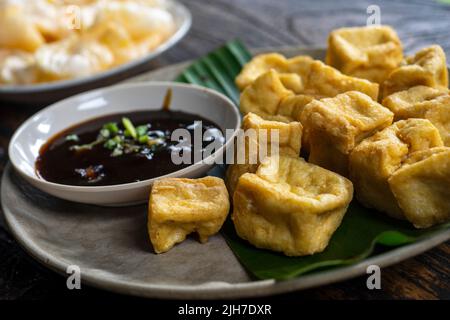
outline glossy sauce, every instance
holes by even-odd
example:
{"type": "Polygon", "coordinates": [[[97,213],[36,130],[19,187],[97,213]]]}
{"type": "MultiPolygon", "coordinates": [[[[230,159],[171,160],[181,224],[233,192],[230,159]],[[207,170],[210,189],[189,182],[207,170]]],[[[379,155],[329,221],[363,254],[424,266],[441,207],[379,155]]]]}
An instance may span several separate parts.
{"type": "MultiPolygon", "coordinates": [[[[89,186],[99,186],[114,185],[139,181],[165,175],[189,166],[189,164],[174,164],[171,159],[172,148],[180,142],[171,140],[171,134],[175,129],[182,128],[188,129],[191,134],[191,150],[194,139],[193,128],[194,121],[202,121],[202,134],[209,129],[217,130],[222,133],[218,126],[212,122],[197,115],[176,111],[170,111],[164,109],[156,111],[142,111],[110,115],[93,119],[66,129],[53,137],[41,147],[39,156],[36,162],[36,169],[39,176],[48,181],[66,185],[89,186]],[[102,144],[95,145],[90,150],[76,151],[72,150],[71,146],[90,143],[96,139],[100,130],[105,123],[112,122],[121,123],[122,117],[128,117],[135,126],[149,124],[149,135],[157,137],[164,135],[167,143],[153,152],[146,150],[142,152],[125,154],[115,157],[111,157],[111,150],[106,149],[102,144]],[[88,168],[95,173],[95,179],[86,179],[86,172],[88,168]],[[79,141],[67,141],[66,136],[75,134],[79,137],[79,141]]],[[[203,148],[211,142],[212,141],[203,142],[203,148]]]]}

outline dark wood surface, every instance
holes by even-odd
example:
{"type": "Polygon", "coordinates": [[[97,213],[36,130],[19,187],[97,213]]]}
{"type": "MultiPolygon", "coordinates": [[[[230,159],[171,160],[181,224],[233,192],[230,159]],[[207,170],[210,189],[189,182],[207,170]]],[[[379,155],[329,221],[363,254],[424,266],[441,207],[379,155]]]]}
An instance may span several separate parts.
{"type": "MultiPolygon", "coordinates": [[[[410,53],[428,44],[439,43],[450,58],[450,6],[433,1],[342,1],[330,0],[326,1],[236,0],[185,0],[193,15],[193,26],[187,37],[178,45],[152,63],[152,68],[159,67],[197,57],[233,38],[240,38],[250,47],[282,46],[287,45],[325,47],[328,32],[336,27],[359,25],[365,24],[367,17],[366,10],[369,4],[379,4],[381,11],[381,22],[395,27],[403,41],[405,52],[410,53]]],[[[368,290],[366,286],[366,276],[315,289],[278,296],[272,299],[293,301],[311,299],[450,299],[450,241],[426,253],[393,266],[382,270],[382,290],[368,290]]],[[[30,258],[19,246],[3,227],[0,227],[0,299],[30,299],[69,298],[84,299],[102,298],[110,300],[124,297],[84,286],[82,290],[70,291],[66,289],[65,279],[44,268],[30,258]]],[[[0,102],[0,175],[7,160],[7,147],[9,139],[13,132],[24,120],[37,111],[38,107],[27,107],[0,102]]]]}

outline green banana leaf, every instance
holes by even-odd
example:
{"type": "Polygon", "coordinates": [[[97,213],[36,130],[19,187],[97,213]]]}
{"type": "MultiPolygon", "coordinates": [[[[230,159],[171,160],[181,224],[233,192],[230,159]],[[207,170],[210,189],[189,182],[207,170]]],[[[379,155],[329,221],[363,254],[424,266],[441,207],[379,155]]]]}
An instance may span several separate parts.
{"type": "MultiPolygon", "coordinates": [[[[236,233],[231,219],[227,220],[222,230],[228,244],[245,268],[258,279],[269,279],[286,280],[313,271],[356,263],[372,255],[377,244],[389,248],[408,244],[429,236],[438,230],[445,228],[450,228],[450,223],[427,229],[416,229],[409,223],[390,218],[385,215],[363,207],[356,201],[352,201],[346,214],[340,226],[333,236],[327,248],[321,253],[303,257],[288,257],[278,253],[256,248],[246,241],[239,238],[236,233]]],[[[207,87],[218,91],[226,95],[239,105],[239,92],[234,83],[234,79],[239,73],[244,64],[252,57],[243,44],[236,40],[227,43],[222,47],[197,60],[184,71],[175,81],[191,83],[207,87]]]]}

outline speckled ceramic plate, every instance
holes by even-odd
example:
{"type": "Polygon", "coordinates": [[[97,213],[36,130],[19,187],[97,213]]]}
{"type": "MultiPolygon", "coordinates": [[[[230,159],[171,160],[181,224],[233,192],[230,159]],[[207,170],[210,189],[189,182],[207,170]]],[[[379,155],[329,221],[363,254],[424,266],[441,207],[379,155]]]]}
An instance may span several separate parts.
{"type": "MultiPolygon", "coordinates": [[[[209,299],[251,297],[267,295],[314,287],[348,279],[365,273],[368,265],[376,264],[382,267],[394,264],[425,251],[445,241],[450,239],[450,229],[437,232],[432,236],[410,245],[400,247],[372,257],[357,264],[304,275],[295,279],[283,281],[264,280],[256,281],[248,275],[231,251],[220,234],[211,238],[207,244],[201,244],[190,238],[163,255],[154,254],[148,239],[146,228],[147,206],[139,206],[120,208],[107,208],[73,203],[54,198],[35,189],[14,173],[11,166],[6,166],[1,186],[1,200],[6,221],[11,231],[23,247],[36,259],[46,266],[64,275],[69,265],[78,265],[81,269],[82,283],[117,292],[148,297],[189,299],[202,298],[209,299]]],[[[130,81],[172,80],[186,65],[181,64],[166,68],[141,76],[130,81]]],[[[301,50],[288,48],[279,50],[287,55],[308,54],[318,58],[323,58],[324,50],[301,50]]],[[[214,174],[221,175],[220,168],[216,166],[214,174]]]]}

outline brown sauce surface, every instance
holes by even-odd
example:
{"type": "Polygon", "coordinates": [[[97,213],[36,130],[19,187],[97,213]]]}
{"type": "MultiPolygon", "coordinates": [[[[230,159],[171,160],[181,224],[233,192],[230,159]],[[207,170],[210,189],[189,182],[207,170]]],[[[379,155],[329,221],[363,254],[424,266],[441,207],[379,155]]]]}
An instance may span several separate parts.
{"type": "MultiPolygon", "coordinates": [[[[160,110],[156,111],[139,111],[127,113],[110,115],[89,120],[71,127],[55,135],[41,147],[39,156],[36,162],[36,169],[39,176],[48,181],[66,185],[89,186],[99,186],[114,185],[139,181],[165,175],[189,166],[189,164],[174,164],[171,159],[172,146],[178,145],[178,141],[171,142],[171,134],[175,129],[182,128],[188,129],[191,134],[191,148],[194,140],[193,127],[194,121],[202,121],[202,134],[209,129],[216,129],[223,133],[216,124],[197,115],[177,111],[160,110]],[[141,152],[126,154],[115,157],[111,157],[111,150],[106,149],[102,144],[95,145],[90,150],[76,151],[72,150],[70,146],[90,143],[96,139],[100,130],[105,123],[112,122],[121,123],[122,117],[128,117],[135,126],[149,124],[149,135],[159,136],[164,135],[166,139],[166,144],[155,151],[145,150],[141,152]],[[96,178],[90,180],[85,177],[87,167],[95,171],[96,178]],[[67,141],[66,136],[75,134],[79,137],[79,141],[67,141]]],[[[211,142],[203,142],[203,148],[211,142]]],[[[193,150],[190,156],[193,160],[193,150]]]]}

